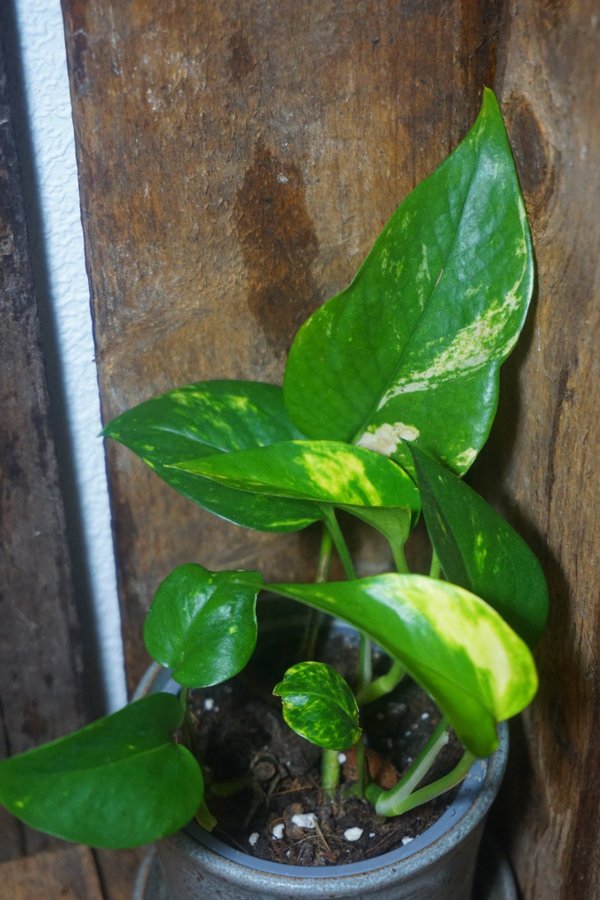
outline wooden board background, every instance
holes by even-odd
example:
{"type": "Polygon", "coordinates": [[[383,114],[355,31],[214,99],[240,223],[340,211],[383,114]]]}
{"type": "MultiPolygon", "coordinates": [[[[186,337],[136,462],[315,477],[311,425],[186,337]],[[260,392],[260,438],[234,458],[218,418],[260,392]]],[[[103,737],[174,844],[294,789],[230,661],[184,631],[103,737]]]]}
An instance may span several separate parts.
{"type": "MultiPolygon", "coordinates": [[[[23,751],[83,725],[86,708],[82,681],[83,665],[81,640],[66,532],[65,517],[45,374],[36,296],[33,285],[19,164],[17,158],[12,112],[3,52],[0,46],[0,549],[0,757],[23,751]]],[[[0,861],[54,846],[56,842],[22,826],[0,809],[0,861]]]]}
{"type": "MultiPolygon", "coordinates": [[[[595,517],[598,368],[592,357],[598,334],[598,118],[598,8],[595,0],[496,0],[409,0],[342,3],[333,0],[191,3],[180,0],[63,0],[69,56],[103,410],[106,419],[154,393],[193,380],[233,376],[278,381],[294,327],[319,303],[345,285],[396,204],[461,138],[477,112],[482,83],[494,86],[503,104],[533,224],[539,267],[538,299],[523,342],[505,370],[501,415],[474,477],[538,549],[549,574],[553,605],[549,631],[538,652],[543,689],[521,727],[520,752],[508,787],[502,823],[525,898],[600,898],[598,860],[600,767],[595,760],[595,731],[600,724],[598,664],[599,610],[595,571],[598,532],[595,517]]],[[[270,538],[246,532],[208,518],[163,486],[126,451],[110,447],[109,466],[130,677],[135,680],[146,662],[138,647],[142,619],[157,583],[177,563],[197,559],[210,567],[258,565],[269,574],[310,577],[313,537],[270,538]]]]}

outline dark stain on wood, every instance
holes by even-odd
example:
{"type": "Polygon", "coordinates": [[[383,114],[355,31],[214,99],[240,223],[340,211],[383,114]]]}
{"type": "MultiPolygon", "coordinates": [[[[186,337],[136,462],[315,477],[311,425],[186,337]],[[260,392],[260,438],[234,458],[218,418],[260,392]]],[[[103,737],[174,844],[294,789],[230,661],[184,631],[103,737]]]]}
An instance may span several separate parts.
{"type": "Polygon", "coordinates": [[[299,166],[279,158],[260,139],[255,146],[252,164],[247,171],[236,198],[237,233],[242,247],[248,282],[248,305],[268,339],[273,351],[279,355],[286,352],[298,327],[319,304],[321,298],[311,270],[319,250],[318,240],[306,206],[303,178],[299,166]]]}
{"type": "Polygon", "coordinates": [[[252,54],[248,39],[246,35],[243,31],[238,30],[233,33],[228,42],[228,47],[230,52],[229,63],[232,79],[238,83],[242,82],[256,67],[256,60],[252,54]]]}
{"type": "MultiPolygon", "coordinates": [[[[537,650],[542,685],[537,702],[519,724],[521,754],[507,787],[515,801],[505,809],[505,839],[526,900],[590,900],[599,896],[598,824],[590,799],[600,795],[600,768],[593,760],[600,694],[596,556],[600,539],[594,506],[583,499],[584,490],[598,494],[597,381],[598,301],[594,269],[597,258],[598,127],[597,1],[458,0],[334,3],[329,0],[198,4],[155,0],[63,0],[69,51],[103,408],[106,417],[177,383],[212,377],[280,379],[285,349],[297,324],[317,303],[345,286],[397,202],[454,147],[476,114],[483,82],[496,88],[506,114],[535,236],[539,284],[537,304],[523,339],[502,372],[504,394],[496,425],[475,476],[479,484],[539,552],[551,582],[552,610],[547,634],[537,650]],[[72,40],[85,10],[87,45],[75,60],[72,40]],[[77,79],[91,88],[81,97],[77,79]]],[[[109,461],[115,516],[125,515],[117,539],[130,672],[139,672],[143,659],[136,655],[143,614],[157,583],[175,564],[197,558],[213,568],[245,562],[304,579],[311,574],[309,546],[293,536],[282,540],[252,535],[206,517],[141,471],[140,464],[116,449],[109,461]]]]}
{"type": "Polygon", "coordinates": [[[505,114],[510,132],[511,143],[520,176],[522,188],[525,195],[529,211],[533,215],[542,211],[547,204],[555,189],[552,153],[541,125],[526,97],[517,92],[510,96],[505,105],[505,114]]]}

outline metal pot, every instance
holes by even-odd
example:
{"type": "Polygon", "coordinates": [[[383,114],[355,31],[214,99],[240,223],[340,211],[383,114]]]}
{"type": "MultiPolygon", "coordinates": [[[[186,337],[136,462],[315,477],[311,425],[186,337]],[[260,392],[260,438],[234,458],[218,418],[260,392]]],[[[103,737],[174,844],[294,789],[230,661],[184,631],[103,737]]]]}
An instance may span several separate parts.
{"type": "MultiPolygon", "coordinates": [[[[368,861],[331,867],[309,867],[289,866],[258,859],[231,848],[193,823],[173,836],[160,842],[157,849],[168,888],[174,900],[277,900],[298,898],[326,898],[333,900],[348,898],[371,898],[375,900],[470,900],[479,845],[487,814],[500,786],[508,754],[508,729],[504,723],[499,729],[500,748],[489,760],[479,760],[471,768],[452,804],[434,824],[409,844],[368,861]]],[[[179,687],[164,670],[154,666],[142,682],[136,696],[159,690],[177,693],[179,687]]]]}

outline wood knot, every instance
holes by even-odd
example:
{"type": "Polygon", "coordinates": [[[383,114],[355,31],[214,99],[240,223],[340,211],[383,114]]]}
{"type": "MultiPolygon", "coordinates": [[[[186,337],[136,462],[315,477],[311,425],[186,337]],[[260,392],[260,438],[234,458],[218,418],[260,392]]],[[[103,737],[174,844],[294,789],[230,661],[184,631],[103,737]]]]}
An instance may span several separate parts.
{"type": "Polygon", "coordinates": [[[512,93],[505,105],[505,111],[510,139],[521,184],[529,210],[533,214],[538,215],[547,204],[554,189],[554,177],[552,153],[543,127],[536,116],[526,97],[519,93],[512,93]]]}

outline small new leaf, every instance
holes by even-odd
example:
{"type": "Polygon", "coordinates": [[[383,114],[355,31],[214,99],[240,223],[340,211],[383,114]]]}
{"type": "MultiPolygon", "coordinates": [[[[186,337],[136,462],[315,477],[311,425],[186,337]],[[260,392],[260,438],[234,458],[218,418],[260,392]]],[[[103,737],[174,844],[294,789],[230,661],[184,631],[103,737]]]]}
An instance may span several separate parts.
{"type": "Polygon", "coordinates": [[[229,679],[243,669],[253,652],[257,639],[256,598],[262,582],[261,574],[250,572],[211,572],[197,564],[187,564],[174,569],[159,586],[147,616],[144,628],[144,641],[151,656],[161,664],[172,669],[173,679],[187,687],[206,687],[229,679]]]}
{"type": "Polygon", "coordinates": [[[297,664],[286,671],[284,678],[274,689],[274,694],[283,700],[283,718],[293,730],[309,741],[325,749],[342,750],[354,745],[360,737],[359,712],[356,698],[344,678],[332,667],[323,663],[310,661],[297,664]]]}

